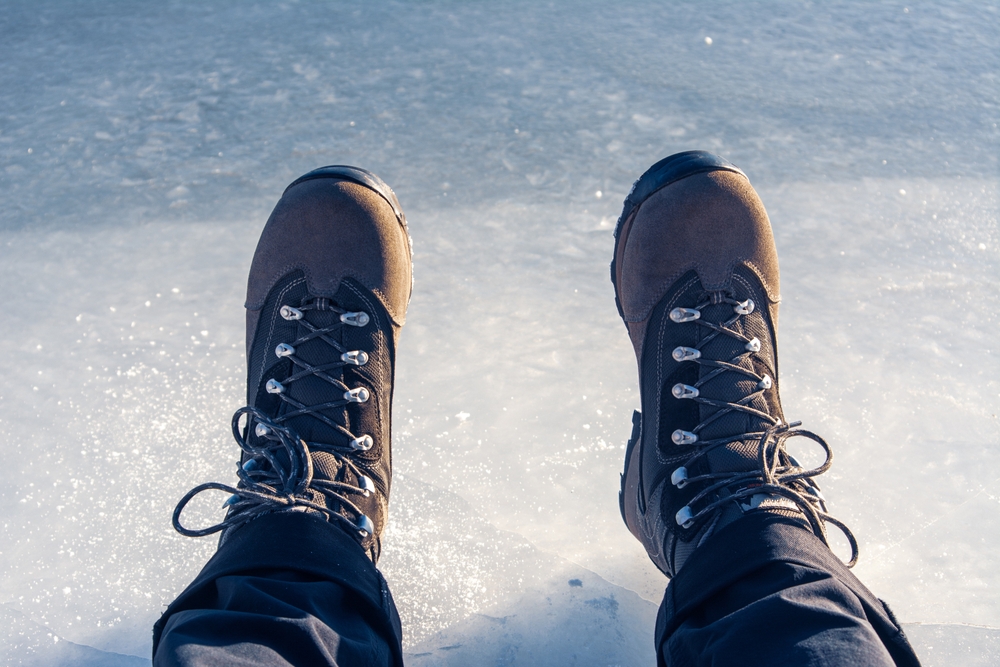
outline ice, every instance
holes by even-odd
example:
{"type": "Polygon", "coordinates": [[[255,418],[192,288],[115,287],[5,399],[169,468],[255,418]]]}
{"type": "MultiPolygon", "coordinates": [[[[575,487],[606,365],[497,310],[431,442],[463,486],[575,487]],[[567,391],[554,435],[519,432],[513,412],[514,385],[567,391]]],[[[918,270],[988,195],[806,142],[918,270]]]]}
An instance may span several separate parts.
{"type": "MultiPolygon", "coordinates": [[[[1000,13],[993,3],[952,2],[918,7],[864,3],[421,3],[71,2],[6,2],[0,17],[0,350],[0,436],[6,449],[0,481],[0,608],[8,634],[0,643],[2,664],[148,664],[151,624],[212,553],[214,541],[180,538],[169,526],[174,503],[197,482],[235,479],[229,420],[244,394],[242,290],[257,234],[285,184],[322,163],[353,163],[376,171],[394,187],[410,220],[415,246],[415,291],[399,353],[394,419],[396,476],[383,566],[404,617],[411,664],[652,664],[652,621],[665,583],[620,523],[617,477],[638,396],[632,351],[615,309],[608,274],[614,222],[633,179],[661,156],[695,147],[718,152],[746,169],[771,213],[782,264],[781,375],[785,413],[831,441],[837,460],[821,481],[834,513],[851,525],[863,545],[857,574],[894,607],[928,666],[999,662],[1000,406],[996,295],[1000,286],[998,203],[1000,13]]],[[[204,525],[220,516],[221,495],[192,504],[188,522],[204,525]]]]}

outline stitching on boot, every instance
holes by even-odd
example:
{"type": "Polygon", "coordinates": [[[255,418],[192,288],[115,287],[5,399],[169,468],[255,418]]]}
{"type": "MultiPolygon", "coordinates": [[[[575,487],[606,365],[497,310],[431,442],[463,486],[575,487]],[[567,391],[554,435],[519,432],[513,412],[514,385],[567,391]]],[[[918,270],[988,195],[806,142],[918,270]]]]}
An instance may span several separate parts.
{"type": "MultiPolygon", "coordinates": [[[[657,342],[657,383],[656,408],[654,412],[656,416],[655,432],[657,443],[656,451],[657,459],[661,464],[669,464],[675,461],[676,457],[664,457],[659,446],[659,440],[661,413],[660,406],[662,402],[663,384],[666,379],[663,375],[663,358],[664,346],[663,342],[669,318],[663,318],[660,323],[657,342]]],[[[699,278],[692,278],[678,290],[666,307],[667,312],[673,308],[685,291],[697,283],[699,278]]]]}
{"type": "MultiPolygon", "coordinates": [[[[283,302],[285,295],[293,288],[305,282],[305,278],[294,280],[281,291],[278,298],[278,302],[283,302]]],[[[272,313],[269,330],[265,342],[265,349],[268,349],[273,339],[273,332],[277,320],[272,313]]],[[[266,360],[261,366],[260,371],[253,385],[258,387],[262,378],[266,364],[266,360]]],[[[281,275],[288,275],[286,273],[281,275]]]]}
{"type": "MultiPolygon", "coordinates": [[[[752,260],[747,260],[743,263],[753,271],[758,278],[760,280],[769,299],[773,303],[779,303],[781,299],[780,293],[774,293],[773,289],[765,277],[763,272],[752,260]]],[[[731,269],[735,269],[734,265],[731,269]]]]}
{"type": "MultiPolygon", "coordinates": [[[[627,322],[640,322],[648,318],[651,312],[674,283],[678,279],[688,271],[693,270],[698,274],[700,279],[703,272],[703,266],[699,263],[686,266],[670,274],[667,279],[660,282],[653,296],[641,303],[638,314],[626,313],[623,319],[627,322]]],[[[741,263],[751,269],[759,278],[769,299],[774,303],[778,303],[781,295],[775,295],[769,284],[763,276],[759,268],[750,259],[737,259],[730,263],[725,272],[731,278],[726,283],[720,286],[716,285],[705,285],[706,289],[726,289],[735,270],[741,263]]],[[[623,310],[628,310],[623,306],[623,310]]]]}
{"type": "MultiPolygon", "coordinates": [[[[365,294],[352,284],[348,282],[343,284],[368,306],[370,311],[369,314],[376,326],[379,333],[383,328],[377,308],[371,308],[372,304],[365,294]]],[[[381,400],[375,400],[374,404],[377,414],[378,424],[383,425],[382,403],[381,400]]],[[[389,443],[380,443],[383,449],[387,447],[389,443]]],[[[388,348],[390,342],[386,339],[386,347],[388,348]]],[[[388,491],[388,482],[387,485],[386,491],[388,491]]],[[[391,439],[391,432],[389,436],[391,439]]]]}
{"type": "MultiPolygon", "coordinates": [[[[346,271],[332,276],[334,283],[331,289],[314,290],[310,288],[310,292],[318,296],[332,297],[336,292],[345,278],[351,278],[363,285],[377,296],[381,304],[390,315],[394,323],[402,326],[405,322],[405,314],[398,316],[390,305],[387,295],[377,287],[370,285],[367,280],[352,272],[346,271]]],[[[311,287],[316,285],[316,280],[308,265],[294,262],[285,265],[275,273],[280,276],[284,276],[296,270],[303,271],[307,284],[311,287]]],[[[264,298],[253,302],[248,299],[243,306],[247,309],[254,310],[260,310],[266,301],[267,293],[264,298]]]]}

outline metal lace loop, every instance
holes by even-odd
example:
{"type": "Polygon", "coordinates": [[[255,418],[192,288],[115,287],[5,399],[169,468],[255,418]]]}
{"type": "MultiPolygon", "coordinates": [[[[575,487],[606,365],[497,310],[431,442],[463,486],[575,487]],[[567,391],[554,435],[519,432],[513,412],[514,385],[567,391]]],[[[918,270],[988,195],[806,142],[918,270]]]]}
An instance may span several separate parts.
{"type": "MultiPolygon", "coordinates": [[[[845,524],[828,514],[818,486],[812,479],[828,471],[833,461],[832,450],[823,438],[807,430],[797,428],[799,422],[789,424],[779,424],[771,427],[761,435],[758,448],[758,471],[685,477],[684,484],[713,479],[718,480],[697,493],[688,504],[689,508],[722,489],[738,484],[741,488],[721,496],[690,514],[690,521],[695,522],[728,502],[761,494],[780,496],[792,502],[803,512],[814,534],[830,547],[824,523],[834,524],[845,536],[851,547],[851,557],[846,566],[852,568],[858,560],[859,550],[856,538],[845,524]],[[786,450],[785,441],[793,437],[806,437],[820,445],[826,456],[822,464],[810,469],[803,468],[792,461],[786,450]]],[[[686,470],[690,465],[690,460],[683,466],[686,470]]]]}
{"type": "MultiPolygon", "coordinates": [[[[205,536],[246,523],[264,514],[281,510],[299,509],[316,511],[324,515],[331,521],[340,521],[355,529],[359,527],[347,517],[311,500],[310,489],[316,489],[333,497],[362,522],[363,512],[348,498],[347,494],[367,495],[370,489],[328,480],[314,480],[310,446],[291,429],[277,424],[256,408],[244,407],[234,413],[232,423],[234,439],[248,456],[247,462],[266,461],[268,465],[238,465],[236,470],[242,484],[237,487],[215,482],[204,483],[191,490],[180,500],[173,513],[172,524],[179,534],[191,537],[205,536]],[[226,504],[231,510],[223,521],[203,529],[188,529],[181,524],[180,516],[187,504],[197,495],[207,490],[217,490],[232,494],[226,504]],[[267,436],[256,439],[263,444],[254,446],[243,434],[256,431],[257,424],[268,428],[267,436]],[[247,424],[241,429],[239,420],[247,414],[247,424]]],[[[352,461],[335,450],[324,448],[352,471],[359,480],[368,480],[352,461]]],[[[314,444],[313,448],[323,447],[314,444]]]]}
{"type": "Polygon", "coordinates": [[[275,419],[275,423],[282,424],[300,416],[307,415],[320,421],[342,434],[346,442],[354,441],[357,436],[349,431],[345,426],[324,415],[322,411],[345,406],[350,403],[365,402],[369,394],[367,388],[359,387],[352,388],[328,373],[346,366],[358,366],[366,364],[369,356],[365,351],[349,350],[330,335],[346,326],[365,326],[357,323],[363,321],[366,325],[370,318],[366,313],[350,312],[331,305],[328,299],[316,299],[313,303],[296,308],[282,307],[290,312],[287,318],[296,320],[307,332],[291,343],[282,343],[275,349],[275,354],[290,361],[297,370],[277,384],[280,390],[271,392],[280,397],[281,401],[293,408],[275,419]],[[290,397],[286,388],[295,382],[309,376],[318,377],[333,386],[333,394],[342,398],[319,405],[308,406],[290,397]],[[321,365],[312,365],[297,356],[295,351],[302,345],[317,338],[334,348],[337,354],[331,356],[335,360],[321,365]],[[305,318],[305,312],[316,309],[326,310],[340,315],[337,321],[326,327],[317,327],[305,318]]]}
{"type": "Polygon", "coordinates": [[[297,371],[280,381],[268,379],[267,390],[291,408],[278,417],[271,418],[256,408],[244,407],[236,411],[232,420],[232,435],[243,451],[246,464],[236,466],[240,482],[237,487],[215,482],[202,484],[189,491],[178,503],[172,517],[173,527],[182,535],[195,537],[208,535],[246,523],[266,513],[284,510],[313,511],[323,514],[328,520],[344,522],[363,539],[369,536],[374,528],[369,518],[349,499],[351,495],[367,496],[376,489],[371,479],[365,476],[349,455],[372,448],[372,437],[366,434],[356,435],[344,426],[321,412],[367,401],[371,393],[364,387],[349,387],[328,372],[348,365],[357,366],[367,364],[368,356],[365,351],[348,350],[330,334],[345,326],[364,327],[370,320],[368,313],[346,311],[321,298],[298,308],[282,306],[279,313],[284,319],[296,322],[307,331],[292,343],[280,343],[274,351],[277,357],[290,360],[297,371]],[[225,504],[229,509],[225,520],[206,528],[190,530],[181,524],[180,517],[187,504],[197,495],[207,490],[218,490],[232,494],[225,504]],[[317,405],[306,405],[288,396],[288,386],[307,376],[315,376],[331,384],[338,399],[317,405]],[[341,443],[307,443],[287,424],[290,420],[307,414],[331,427],[344,437],[341,443]],[[353,474],[357,484],[314,478],[311,451],[326,451],[353,474]],[[330,364],[312,365],[296,356],[296,348],[316,338],[337,350],[330,364]],[[338,321],[327,327],[316,327],[304,317],[309,310],[328,310],[340,315],[338,321]],[[312,500],[312,492],[318,492],[333,500],[355,517],[355,521],[312,500]],[[245,415],[246,423],[242,429],[239,422],[245,415]]]}
{"type": "Polygon", "coordinates": [[[772,387],[772,380],[738,364],[744,357],[756,355],[761,349],[759,339],[747,337],[729,327],[740,318],[756,310],[752,300],[739,301],[721,292],[712,292],[708,299],[692,309],[678,307],[670,316],[676,322],[690,322],[713,332],[700,341],[697,348],[678,347],[672,354],[678,362],[691,362],[714,369],[693,385],[679,385],[673,390],[675,397],[712,406],[718,409],[690,431],[680,431],[682,443],[697,447],[682,465],[671,472],[671,482],[680,489],[696,482],[709,482],[677,513],[677,522],[686,528],[729,502],[764,494],[786,498],[803,513],[813,533],[829,547],[825,524],[833,524],[846,536],[851,548],[851,557],[845,566],[853,568],[859,557],[858,544],[852,532],[844,523],[828,514],[825,503],[813,478],[829,470],[833,459],[832,450],[822,437],[798,427],[800,422],[784,424],[765,412],[750,407],[749,402],[772,387]],[[695,462],[713,450],[734,442],[758,439],[758,470],[739,472],[711,473],[695,476],[689,474],[695,462]],[[735,372],[751,378],[756,382],[756,390],[734,403],[713,399],[701,393],[700,388],[723,372],[735,372]],[[699,433],[714,421],[734,411],[750,414],[770,425],[765,430],[709,440],[699,439],[699,433]],[[817,443],[825,452],[825,460],[814,468],[804,469],[787,453],[785,443],[791,437],[805,437],[817,443]],[[744,344],[744,352],[728,362],[705,359],[699,350],[719,335],[731,336],[744,344]],[[701,318],[703,308],[725,303],[733,306],[734,316],[719,325],[701,318]],[[712,496],[716,498],[695,511],[694,507],[712,496]]]}

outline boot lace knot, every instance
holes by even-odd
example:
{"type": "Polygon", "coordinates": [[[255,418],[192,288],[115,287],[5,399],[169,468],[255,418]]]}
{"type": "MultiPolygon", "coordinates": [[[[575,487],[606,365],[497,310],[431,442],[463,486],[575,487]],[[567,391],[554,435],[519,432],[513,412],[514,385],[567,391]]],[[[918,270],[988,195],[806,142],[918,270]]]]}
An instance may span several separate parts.
{"type": "Polygon", "coordinates": [[[825,440],[811,431],[799,428],[801,422],[786,423],[751,405],[774,385],[770,375],[757,373],[748,362],[761,351],[761,341],[732,327],[741,318],[750,315],[757,308],[752,299],[738,300],[727,292],[709,292],[706,299],[693,308],[678,307],[670,311],[669,316],[674,323],[691,323],[709,331],[694,347],[678,346],[671,354],[677,362],[692,362],[711,369],[691,385],[679,383],[670,388],[674,397],[681,400],[691,400],[716,409],[689,431],[677,428],[670,437],[677,446],[694,446],[694,450],[681,466],[671,471],[670,482],[679,489],[695,483],[707,484],[675,516],[676,523],[686,529],[733,501],[748,509],[764,506],[795,507],[803,514],[814,534],[829,546],[825,524],[833,524],[846,536],[851,548],[851,559],[845,564],[851,568],[858,560],[858,546],[854,535],[844,523],[828,514],[825,501],[814,478],[830,469],[833,458],[832,450],[825,440]],[[740,441],[756,443],[756,468],[748,471],[711,472],[692,476],[690,472],[696,462],[718,448],[740,441]],[[736,401],[720,400],[704,395],[704,385],[724,373],[736,373],[751,380],[753,389],[736,401]],[[759,420],[763,427],[759,430],[712,438],[702,436],[707,426],[732,413],[743,413],[759,420]],[[794,437],[804,437],[818,444],[825,454],[825,460],[815,468],[804,468],[787,451],[785,442],[794,437]],[[742,344],[742,352],[727,360],[708,359],[701,353],[707,344],[720,336],[732,337],[742,344]],[[703,308],[724,304],[732,305],[733,315],[718,324],[702,317],[703,308]]]}
{"type": "Polygon", "coordinates": [[[357,434],[323,412],[370,400],[370,392],[365,386],[349,387],[331,373],[348,366],[364,366],[368,361],[368,352],[348,349],[333,335],[345,326],[365,327],[371,319],[367,313],[347,311],[332,304],[329,299],[315,298],[298,307],[283,305],[278,312],[283,319],[297,322],[305,332],[292,342],[278,344],[273,354],[291,362],[294,372],[281,380],[269,379],[264,389],[287,405],[285,413],[272,417],[254,407],[242,407],[232,417],[232,435],[244,453],[242,466],[237,464],[238,486],[209,482],[195,487],[180,500],[173,513],[172,523],[177,532],[190,537],[205,536],[244,524],[264,514],[279,511],[310,511],[322,514],[331,522],[340,522],[361,541],[375,532],[374,524],[350,498],[359,496],[368,497],[376,490],[375,484],[352,459],[352,455],[372,448],[374,441],[370,434],[357,434]],[[231,494],[223,506],[229,510],[224,520],[207,528],[189,529],[181,524],[180,516],[187,504],[197,495],[207,490],[218,490],[231,494]],[[289,387],[306,377],[320,378],[331,385],[333,399],[316,405],[307,405],[290,396],[289,387]],[[310,443],[300,437],[289,422],[305,416],[318,420],[343,437],[333,443],[310,443]],[[329,363],[314,365],[299,357],[295,349],[313,340],[320,340],[336,350],[329,363]],[[344,479],[353,478],[354,482],[314,477],[313,453],[321,451],[333,456],[344,479]],[[304,317],[310,310],[331,311],[340,317],[326,327],[315,326],[304,317]],[[317,494],[325,496],[328,503],[316,502],[317,494]],[[330,500],[341,507],[339,511],[329,508],[330,500]]]}

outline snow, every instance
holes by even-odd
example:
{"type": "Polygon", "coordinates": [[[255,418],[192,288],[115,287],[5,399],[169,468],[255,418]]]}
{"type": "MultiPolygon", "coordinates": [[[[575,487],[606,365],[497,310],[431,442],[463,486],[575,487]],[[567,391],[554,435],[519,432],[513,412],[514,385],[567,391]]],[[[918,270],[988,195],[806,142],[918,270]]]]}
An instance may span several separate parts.
{"type": "MultiPolygon", "coordinates": [[[[322,163],[358,164],[382,175],[399,194],[414,236],[416,287],[399,353],[395,410],[395,480],[383,567],[401,609],[411,664],[652,664],[652,622],[665,583],[621,524],[616,497],[625,441],[638,399],[632,350],[616,312],[608,275],[613,225],[633,178],[664,155],[696,147],[716,151],[746,169],[770,211],[782,265],[781,372],[785,413],[831,441],[837,459],[823,486],[834,513],[852,526],[863,548],[856,574],[891,603],[927,665],[994,664],[1000,657],[1000,607],[994,554],[1000,544],[1000,370],[995,299],[1000,283],[998,208],[999,9],[988,3],[954,2],[918,7],[854,2],[757,4],[531,3],[160,2],[7,2],[0,19],[0,343],[0,438],[6,450],[0,480],[0,604],[8,634],[0,644],[3,664],[147,664],[151,624],[212,553],[214,542],[176,536],[168,521],[177,498],[198,482],[234,478],[229,418],[243,400],[243,285],[257,234],[284,185],[322,163]]],[[[191,523],[219,516],[214,498],[192,508],[191,523]]]]}

